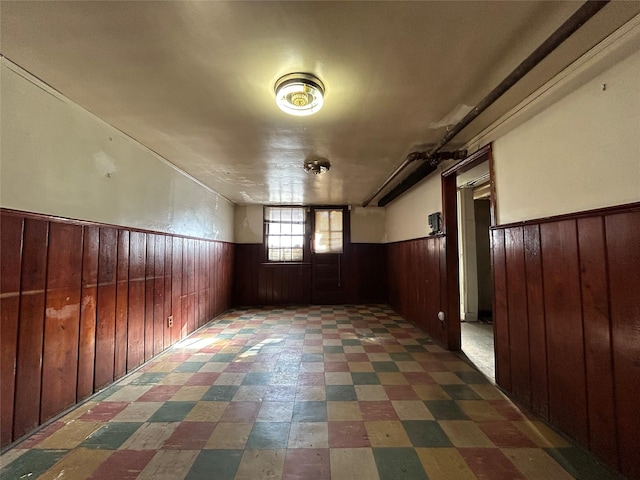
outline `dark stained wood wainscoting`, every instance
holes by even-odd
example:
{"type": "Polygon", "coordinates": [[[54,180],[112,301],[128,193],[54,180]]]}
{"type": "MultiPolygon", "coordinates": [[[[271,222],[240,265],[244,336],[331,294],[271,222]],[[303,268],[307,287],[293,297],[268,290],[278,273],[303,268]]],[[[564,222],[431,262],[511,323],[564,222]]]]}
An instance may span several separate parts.
{"type": "Polygon", "coordinates": [[[497,383],[515,399],[568,434],[630,478],[640,478],[640,458],[636,445],[640,429],[638,403],[640,388],[640,204],[492,228],[492,243],[495,299],[494,318],[497,383]]]}
{"type": "Polygon", "coordinates": [[[437,342],[442,346],[447,346],[447,332],[438,318],[438,313],[447,302],[446,289],[442,288],[442,279],[446,276],[445,253],[445,237],[441,235],[387,244],[389,304],[392,308],[406,319],[411,321],[426,332],[437,342]]]}
{"type": "MultiPolygon", "coordinates": [[[[234,306],[280,305],[302,305],[311,303],[311,263],[265,263],[264,258],[264,244],[236,244],[235,267],[234,306]]],[[[347,303],[387,303],[386,266],[386,244],[354,244],[345,245],[344,260],[345,270],[342,275],[346,284],[347,303]]]]}
{"type": "Polygon", "coordinates": [[[0,288],[1,310],[1,406],[1,446],[6,446],[58,414],[122,377],[227,309],[231,302],[234,248],[233,244],[61,219],[2,209],[0,213],[1,284],[0,288]],[[173,326],[169,328],[167,318],[173,315],[173,326]]]}

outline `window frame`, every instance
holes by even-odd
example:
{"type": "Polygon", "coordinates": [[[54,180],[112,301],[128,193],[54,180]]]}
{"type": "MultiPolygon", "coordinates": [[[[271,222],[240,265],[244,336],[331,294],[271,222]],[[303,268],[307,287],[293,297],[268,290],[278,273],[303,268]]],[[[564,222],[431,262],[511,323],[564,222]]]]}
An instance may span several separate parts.
{"type": "MultiPolygon", "coordinates": [[[[346,230],[345,226],[348,219],[345,215],[345,208],[342,206],[328,206],[324,207],[321,206],[312,208],[311,216],[310,247],[313,255],[325,255],[330,254],[339,255],[344,254],[346,246],[346,230]],[[320,251],[316,250],[315,238],[317,223],[316,221],[318,212],[324,212],[322,211],[331,212],[340,212],[342,218],[340,231],[341,235],[341,248],[339,252],[333,251],[320,251]]],[[[333,232],[329,229],[329,233],[333,232]]]]}
{"type": "Polygon", "coordinates": [[[310,216],[309,208],[304,206],[296,205],[263,205],[263,257],[264,263],[271,265],[296,264],[308,263],[310,258],[309,226],[310,216]],[[304,213],[303,230],[302,260],[269,260],[269,241],[268,226],[269,222],[266,216],[267,210],[271,208],[301,209],[304,213]]]}

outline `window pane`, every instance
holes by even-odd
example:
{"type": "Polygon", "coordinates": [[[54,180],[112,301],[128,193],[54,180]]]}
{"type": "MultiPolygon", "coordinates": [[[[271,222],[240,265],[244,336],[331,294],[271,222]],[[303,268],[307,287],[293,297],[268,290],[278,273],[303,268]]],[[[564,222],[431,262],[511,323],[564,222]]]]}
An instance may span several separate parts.
{"type": "Polygon", "coordinates": [[[265,243],[267,247],[267,260],[276,262],[303,261],[305,235],[305,219],[306,209],[299,207],[264,207],[265,234],[265,243]]]}
{"type": "Polygon", "coordinates": [[[316,210],[315,215],[314,248],[314,252],[319,253],[342,253],[343,249],[343,235],[342,230],[343,214],[342,210],[316,210]]]}

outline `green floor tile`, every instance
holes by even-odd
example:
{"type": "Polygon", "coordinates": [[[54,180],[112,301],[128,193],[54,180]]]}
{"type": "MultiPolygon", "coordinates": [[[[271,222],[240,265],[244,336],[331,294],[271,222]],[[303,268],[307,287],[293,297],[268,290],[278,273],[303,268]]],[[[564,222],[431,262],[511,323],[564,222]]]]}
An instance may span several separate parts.
{"type": "Polygon", "coordinates": [[[358,346],[362,345],[362,342],[360,340],[356,339],[343,339],[341,342],[343,346],[358,346]]]}
{"type": "Polygon", "coordinates": [[[441,385],[441,386],[453,400],[481,400],[482,398],[476,392],[466,385],[450,384],[452,385],[441,385]]]}
{"type": "Polygon", "coordinates": [[[407,352],[414,353],[419,353],[426,352],[426,349],[421,345],[405,345],[404,347],[407,352]]]}
{"type": "Polygon", "coordinates": [[[323,352],[326,353],[331,354],[344,353],[344,348],[341,346],[324,346],[323,348],[323,352]]]}
{"type": "Polygon", "coordinates": [[[294,403],[292,422],[327,422],[327,411],[326,402],[320,401],[309,401],[307,402],[298,402],[294,403]]]}
{"type": "Polygon", "coordinates": [[[302,362],[323,362],[324,358],[322,354],[318,353],[307,353],[302,355],[302,362]]]}
{"type": "Polygon", "coordinates": [[[413,420],[409,421],[402,421],[403,426],[414,447],[451,447],[452,445],[449,439],[438,423],[435,421],[430,421],[413,420]]]}
{"type": "Polygon", "coordinates": [[[357,397],[354,386],[350,385],[328,385],[325,387],[326,397],[326,401],[357,401],[357,397]]]}
{"type": "Polygon", "coordinates": [[[182,421],[195,405],[196,402],[175,402],[167,401],[148,419],[148,422],[178,422],[182,421]]]}
{"type": "Polygon", "coordinates": [[[352,372],[351,374],[354,385],[379,385],[380,381],[376,373],[372,372],[352,372]]]}
{"type": "Polygon", "coordinates": [[[571,475],[580,480],[620,480],[620,476],[612,472],[601,464],[591,455],[587,452],[577,447],[570,447],[566,448],[548,448],[544,449],[547,453],[559,463],[571,475]]]}
{"type": "Polygon", "coordinates": [[[142,374],[130,382],[133,385],[157,384],[166,377],[167,373],[146,372],[142,374]]]}
{"type": "Polygon", "coordinates": [[[464,371],[462,372],[455,372],[456,375],[467,384],[481,384],[490,383],[487,379],[482,373],[474,371],[464,371]]]}
{"type": "Polygon", "coordinates": [[[35,479],[55,464],[69,452],[68,450],[45,450],[33,449],[28,451],[5,467],[0,472],[0,478],[5,479],[35,479]]]}
{"type": "Polygon", "coordinates": [[[286,422],[255,422],[247,442],[246,449],[283,449],[287,447],[290,429],[290,423],[286,422]]]}
{"type": "Polygon", "coordinates": [[[183,373],[198,372],[205,364],[205,362],[184,362],[172,371],[178,373],[183,373]]]}
{"type": "Polygon", "coordinates": [[[455,402],[451,400],[426,400],[425,404],[436,420],[468,420],[469,418],[455,402]]]}
{"type": "Polygon", "coordinates": [[[403,353],[398,352],[394,353],[389,354],[392,360],[396,361],[412,361],[414,360],[411,354],[407,353],[403,353]]]}
{"type": "Polygon", "coordinates": [[[93,397],[92,398],[91,400],[96,402],[104,400],[118,391],[122,388],[122,385],[114,385],[107,388],[93,397]]]}
{"type": "Polygon", "coordinates": [[[234,385],[213,385],[204,394],[201,399],[203,401],[231,401],[237,392],[239,387],[234,385]]]}
{"type": "Polygon", "coordinates": [[[271,378],[271,373],[247,373],[242,381],[242,385],[269,385],[271,378]]]}
{"type": "Polygon", "coordinates": [[[132,422],[110,422],[100,428],[81,443],[80,447],[111,450],[116,450],[143,424],[132,422]]]}
{"type": "Polygon", "coordinates": [[[217,353],[212,357],[211,362],[230,362],[234,360],[237,354],[233,353],[217,353]]]}
{"type": "Polygon", "coordinates": [[[372,362],[372,365],[375,372],[397,372],[400,370],[399,369],[396,363],[391,361],[387,362],[386,361],[382,361],[380,362],[372,362]]]}
{"type": "Polygon", "coordinates": [[[373,453],[379,475],[380,480],[399,480],[403,479],[420,480],[429,480],[423,468],[420,460],[417,454],[413,448],[374,448],[373,453]]]}

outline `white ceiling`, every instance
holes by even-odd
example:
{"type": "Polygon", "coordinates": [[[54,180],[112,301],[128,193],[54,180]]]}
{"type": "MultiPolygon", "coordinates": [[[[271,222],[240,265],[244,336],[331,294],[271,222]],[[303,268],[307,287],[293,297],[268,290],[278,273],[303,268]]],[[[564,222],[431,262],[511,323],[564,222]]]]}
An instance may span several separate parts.
{"type": "MultiPolygon", "coordinates": [[[[133,1],[35,2],[2,0],[0,8],[1,53],[66,96],[151,149],[237,204],[361,204],[417,146],[435,143],[445,134],[446,126],[436,126],[462,105],[475,105],[576,10],[581,2],[518,1],[462,2],[317,2],[133,1]],[[325,107],[313,117],[290,117],[275,106],[273,86],[278,77],[291,72],[309,72],[318,76],[326,86],[325,107]],[[316,176],[304,173],[303,160],[311,154],[327,157],[333,166],[326,175],[316,176]]],[[[452,146],[461,145],[630,18],[640,11],[640,2],[612,2],[459,135],[452,146]]]]}

